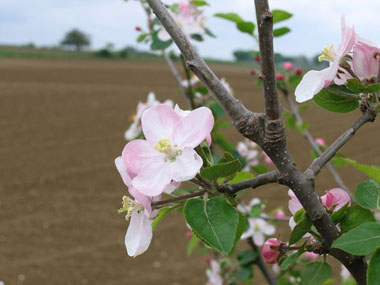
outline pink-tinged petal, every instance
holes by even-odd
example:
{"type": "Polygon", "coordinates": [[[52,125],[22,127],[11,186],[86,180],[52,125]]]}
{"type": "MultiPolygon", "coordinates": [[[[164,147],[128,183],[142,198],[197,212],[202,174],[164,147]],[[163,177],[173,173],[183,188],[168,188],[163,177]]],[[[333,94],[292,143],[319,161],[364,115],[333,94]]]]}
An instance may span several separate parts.
{"type": "Polygon", "coordinates": [[[182,126],[175,129],[173,139],[175,143],[178,147],[183,148],[187,147],[190,148],[194,148],[197,146],[209,136],[214,124],[214,118],[210,109],[205,107],[202,107],[194,110],[182,119],[182,126]]]}
{"type": "Polygon", "coordinates": [[[270,224],[265,222],[267,224],[261,228],[262,233],[264,233],[266,235],[272,235],[274,234],[276,230],[274,226],[270,224]]]}
{"type": "Polygon", "coordinates": [[[308,259],[312,261],[316,261],[314,260],[318,259],[319,255],[312,252],[307,252],[304,254],[304,258],[308,259]]]}
{"type": "Polygon", "coordinates": [[[121,156],[115,159],[115,163],[116,167],[120,174],[124,183],[127,187],[130,187],[131,185],[131,181],[132,179],[128,173],[127,168],[125,165],[123,160],[121,156]]]}
{"type": "Polygon", "coordinates": [[[292,230],[295,228],[296,224],[294,220],[294,217],[290,217],[289,222],[289,226],[291,229],[292,230]]]}
{"type": "Polygon", "coordinates": [[[311,99],[325,87],[326,81],[333,80],[333,78],[329,79],[330,72],[330,68],[328,68],[318,71],[312,70],[306,73],[297,87],[295,91],[296,101],[300,103],[307,101],[311,99]]]}
{"type": "Polygon", "coordinates": [[[275,218],[281,219],[286,217],[286,215],[284,211],[280,209],[276,209],[278,210],[275,210],[274,215],[275,218]]]}
{"type": "Polygon", "coordinates": [[[170,194],[176,189],[177,189],[180,184],[179,182],[173,181],[165,187],[163,192],[168,193],[166,194],[170,194]]]}
{"type": "Polygon", "coordinates": [[[212,142],[212,138],[210,133],[206,138],[206,140],[209,146],[210,146],[212,142]]]}
{"type": "Polygon", "coordinates": [[[264,243],[265,242],[265,238],[263,234],[264,233],[258,232],[256,232],[253,234],[253,238],[254,244],[261,247],[264,243]]]}
{"type": "Polygon", "coordinates": [[[291,189],[290,191],[289,189],[288,194],[291,198],[288,204],[289,210],[293,216],[298,210],[299,210],[303,208],[300,202],[291,189]]]}
{"type": "Polygon", "coordinates": [[[143,205],[147,212],[149,216],[152,214],[151,202],[151,198],[142,194],[138,190],[131,186],[130,188],[129,186],[129,192],[139,203],[143,205]]]}
{"type": "Polygon", "coordinates": [[[356,35],[354,29],[354,27],[351,27],[351,28],[346,25],[344,16],[342,16],[341,21],[342,34],[341,37],[341,43],[338,48],[337,51],[337,56],[336,60],[339,62],[341,58],[343,58],[346,54],[350,52],[355,42],[355,39],[356,35]]]}
{"type": "Polygon", "coordinates": [[[182,152],[182,154],[177,157],[174,162],[170,163],[170,176],[173,180],[178,181],[186,181],[194,178],[202,166],[203,164],[202,158],[192,149],[186,147],[182,152]]]}
{"type": "Polygon", "coordinates": [[[169,175],[169,168],[168,163],[164,162],[160,162],[156,163],[153,163],[141,170],[136,177],[132,180],[132,184],[138,191],[144,195],[151,197],[159,195],[164,191],[166,186],[171,182],[171,178],[169,175]]]}
{"type": "Polygon", "coordinates": [[[277,259],[279,252],[279,251],[272,249],[271,246],[280,246],[281,244],[281,243],[278,239],[274,238],[270,238],[265,242],[263,247],[262,250],[262,255],[264,259],[265,262],[269,264],[273,264],[277,263],[277,259]]]}
{"type": "Polygon", "coordinates": [[[125,238],[125,244],[127,251],[128,255],[135,257],[141,254],[147,250],[151,242],[152,238],[152,229],[151,225],[153,220],[146,217],[144,211],[134,211],[131,217],[130,222],[125,238]]]}
{"type": "Polygon", "coordinates": [[[125,164],[129,173],[134,176],[149,165],[156,163],[164,162],[166,155],[154,149],[154,147],[148,142],[144,140],[135,140],[128,143],[125,147],[122,153],[122,157],[125,164]]]}
{"type": "Polygon", "coordinates": [[[379,53],[380,51],[377,47],[359,43],[354,46],[353,52],[353,58],[352,63],[354,72],[361,80],[376,77],[379,71],[379,57],[375,58],[374,55],[375,53],[379,53]]]}
{"type": "Polygon", "coordinates": [[[332,193],[331,192],[327,192],[327,194],[323,196],[322,195],[321,200],[322,202],[325,206],[329,208],[333,205],[334,197],[332,193]],[[323,198],[324,196],[324,199],[322,199],[322,196],[323,198]]]}
{"type": "Polygon", "coordinates": [[[171,138],[176,127],[181,122],[181,118],[178,115],[170,106],[164,104],[160,104],[152,107],[148,109],[143,113],[142,118],[142,126],[143,132],[146,138],[153,146],[162,138],[171,138]]]}
{"type": "Polygon", "coordinates": [[[338,210],[348,203],[351,204],[350,196],[349,196],[347,192],[346,192],[342,189],[338,188],[334,188],[329,191],[329,193],[332,193],[334,197],[334,199],[333,204],[336,205],[335,209],[333,210],[337,211],[338,210]]]}

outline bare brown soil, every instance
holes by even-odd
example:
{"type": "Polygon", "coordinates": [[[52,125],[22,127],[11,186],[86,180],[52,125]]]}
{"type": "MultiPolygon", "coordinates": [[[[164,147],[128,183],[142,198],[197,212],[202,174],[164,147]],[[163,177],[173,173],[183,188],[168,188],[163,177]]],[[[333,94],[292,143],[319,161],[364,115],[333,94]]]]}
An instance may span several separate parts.
{"type": "MultiPolygon", "coordinates": [[[[150,63],[146,62],[68,60],[0,59],[0,279],[9,284],[201,284],[206,282],[204,256],[186,257],[186,225],[178,213],[171,213],[156,229],[151,247],[148,252],[134,259],[128,257],[124,247],[124,237],[127,225],[122,215],[116,213],[126,189],[114,166],[113,159],[119,155],[125,143],[123,134],[139,99],[144,99],[149,91],[153,90],[161,100],[170,97],[186,108],[183,98],[175,92],[176,85],[164,62],[150,63]]],[[[263,100],[247,68],[223,65],[214,65],[217,75],[226,77],[234,89],[236,95],[255,111],[263,110],[263,100]]],[[[329,144],[358,116],[357,112],[341,115],[326,112],[313,105],[311,111],[305,112],[305,120],[310,123],[312,133],[317,137],[324,137],[329,144]]],[[[378,122],[363,127],[343,150],[346,155],[361,162],[380,164],[378,152],[380,137],[378,122]]],[[[289,148],[299,166],[304,169],[311,160],[309,147],[300,135],[293,131],[288,131],[289,148]]],[[[269,201],[268,209],[283,205],[286,209],[287,189],[280,186],[268,186],[253,191],[249,195],[256,195],[269,201]]],[[[351,168],[339,169],[345,181],[352,188],[366,177],[351,168]]],[[[325,169],[316,184],[319,193],[336,186],[325,169]]],[[[228,132],[236,143],[239,139],[237,132],[232,129],[228,132]]]]}

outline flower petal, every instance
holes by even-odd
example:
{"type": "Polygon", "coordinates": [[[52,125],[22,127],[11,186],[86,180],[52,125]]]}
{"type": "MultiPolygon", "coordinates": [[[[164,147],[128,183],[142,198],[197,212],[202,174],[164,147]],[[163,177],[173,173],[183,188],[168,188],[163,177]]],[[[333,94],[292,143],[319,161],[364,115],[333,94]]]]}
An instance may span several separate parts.
{"type": "Polygon", "coordinates": [[[264,243],[265,242],[265,238],[263,234],[264,233],[259,232],[255,232],[253,235],[253,240],[256,245],[261,247],[264,243]]]}
{"type": "Polygon", "coordinates": [[[326,81],[331,81],[335,78],[329,78],[330,71],[330,67],[319,71],[312,70],[306,73],[297,87],[295,91],[296,101],[300,103],[307,101],[311,99],[325,87],[326,81]]]}
{"type": "Polygon", "coordinates": [[[147,140],[154,146],[161,138],[171,138],[174,131],[179,123],[180,124],[181,120],[177,113],[169,106],[164,104],[160,104],[152,107],[148,109],[143,113],[142,118],[142,126],[143,132],[147,140]]]}
{"type": "Polygon", "coordinates": [[[164,191],[166,186],[171,182],[171,178],[169,175],[168,163],[163,161],[161,162],[153,162],[140,171],[136,177],[132,180],[132,184],[138,191],[144,195],[151,197],[159,195],[164,191]]]}
{"type": "Polygon", "coordinates": [[[303,208],[300,202],[296,196],[295,195],[293,191],[289,189],[288,194],[291,198],[288,203],[289,210],[293,216],[297,211],[298,211],[303,208]]]}
{"type": "Polygon", "coordinates": [[[132,186],[129,189],[129,193],[141,204],[143,205],[149,215],[151,215],[152,211],[151,202],[151,198],[140,193],[137,189],[132,186]]]}
{"type": "Polygon", "coordinates": [[[115,159],[115,163],[116,167],[120,174],[124,183],[127,187],[130,187],[131,185],[131,181],[132,179],[129,174],[123,160],[121,156],[115,159]]]}
{"type": "Polygon", "coordinates": [[[127,251],[128,255],[135,257],[141,254],[147,250],[151,242],[152,238],[152,224],[153,220],[148,218],[143,211],[134,211],[131,217],[130,222],[125,238],[125,244],[127,251]]]}
{"type": "Polygon", "coordinates": [[[170,163],[170,177],[174,180],[179,182],[182,181],[186,181],[194,178],[202,166],[203,164],[202,158],[192,149],[188,148],[185,148],[180,156],[178,156],[174,162],[170,163]]]}
{"type": "Polygon", "coordinates": [[[205,107],[201,107],[192,111],[182,119],[182,126],[175,129],[173,139],[176,144],[181,148],[189,147],[190,148],[194,148],[197,146],[209,136],[214,124],[214,119],[212,113],[210,109],[205,107]]]}
{"type": "Polygon", "coordinates": [[[140,172],[140,171],[153,163],[163,162],[165,158],[165,154],[161,153],[154,149],[154,147],[148,142],[144,140],[135,140],[128,143],[125,147],[122,153],[122,157],[125,164],[129,173],[134,176],[140,172]]]}

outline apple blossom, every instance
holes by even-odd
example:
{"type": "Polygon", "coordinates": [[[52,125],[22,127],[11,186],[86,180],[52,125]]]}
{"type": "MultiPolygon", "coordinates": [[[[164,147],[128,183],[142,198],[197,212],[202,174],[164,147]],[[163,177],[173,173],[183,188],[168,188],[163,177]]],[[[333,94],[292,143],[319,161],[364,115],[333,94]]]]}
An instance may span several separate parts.
{"type": "MultiPolygon", "coordinates": [[[[138,103],[137,108],[136,114],[132,116],[133,122],[127,130],[124,136],[126,140],[132,140],[139,136],[140,135],[142,131],[141,124],[141,118],[144,111],[148,108],[155,105],[160,104],[160,103],[156,98],[155,94],[151,91],[148,95],[147,100],[145,103],[141,102],[138,103]]],[[[172,107],[173,105],[173,101],[171,100],[167,100],[162,103],[172,107]]]]}
{"type": "Polygon", "coordinates": [[[276,218],[280,218],[278,219],[284,218],[286,217],[285,212],[283,210],[279,209],[278,209],[276,211],[275,209],[273,216],[276,218]]]}
{"type": "Polygon", "coordinates": [[[325,140],[321,138],[317,138],[316,140],[315,138],[315,143],[321,146],[326,146],[326,141],[325,140]]]}
{"type": "Polygon", "coordinates": [[[247,139],[246,138],[244,142],[240,142],[238,143],[236,148],[240,155],[247,161],[247,165],[244,170],[248,171],[250,166],[255,166],[259,164],[259,152],[258,145],[255,143],[247,139]]]}
{"type": "Polygon", "coordinates": [[[276,79],[279,80],[283,80],[285,78],[283,74],[279,73],[276,74],[276,79]]]}
{"type": "Polygon", "coordinates": [[[265,239],[265,235],[272,235],[274,234],[276,230],[274,226],[270,224],[263,219],[259,218],[248,218],[248,220],[249,228],[242,234],[241,239],[246,239],[251,237],[254,243],[258,246],[262,246],[264,243],[265,239]]]}
{"type": "Polygon", "coordinates": [[[312,261],[314,261],[318,259],[319,255],[312,252],[307,252],[304,254],[304,258],[308,259],[312,261]]]}
{"type": "Polygon", "coordinates": [[[221,275],[221,269],[219,263],[215,260],[211,260],[210,262],[210,266],[211,268],[206,270],[206,274],[208,278],[208,282],[207,285],[223,285],[223,279],[221,275]]]}
{"type": "Polygon", "coordinates": [[[293,68],[293,63],[288,61],[287,62],[283,62],[282,66],[284,70],[289,71],[291,71],[293,68]]]}
{"type": "Polygon", "coordinates": [[[248,215],[250,212],[253,206],[257,205],[261,205],[262,210],[263,209],[266,207],[262,204],[261,204],[261,201],[259,198],[253,198],[248,205],[242,204],[244,203],[239,203],[237,206],[237,210],[243,214],[248,215]]]}
{"type": "Polygon", "coordinates": [[[262,255],[264,259],[264,261],[268,264],[275,264],[279,261],[277,259],[279,252],[279,248],[282,243],[276,238],[270,238],[265,242],[263,247],[262,250],[262,255]],[[276,247],[278,248],[273,248],[276,247]]]}
{"type": "Polygon", "coordinates": [[[299,67],[297,67],[295,72],[296,72],[297,75],[302,75],[302,69],[299,67]]]}
{"type": "Polygon", "coordinates": [[[358,76],[360,80],[370,80],[377,77],[379,70],[379,57],[380,49],[376,47],[363,42],[357,42],[354,47],[353,52],[352,66],[354,73],[358,76]]]}
{"type": "Polygon", "coordinates": [[[128,172],[136,175],[132,180],[132,186],[138,190],[141,194],[151,197],[159,195],[163,192],[166,186],[173,182],[180,182],[189,180],[195,177],[203,163],[201,157],[195,152],[194,148],[196,147],[209,136],[214,124],[214,119],[209,108],[203,107],[194,110],[182,117],[170,107],[161,103],[148,109],[142,114],[142,129],[145,136],[146,140],[135,140],[127,144],[124,149],[122,155],[124,161],[127,167],[128,172]]]}
{"type": "Polygon", "coordinates": [[[355,42],[355,37],[356,35],[353,27],[351,28],[347,27],[345,23],[344,17],[342,17],[341,26],[342,24],[342,36],[341,43],[336,51],[334,50],[333,45],[328,46],[322,50],[322,54],[319,58],[320,61],[325,60],[330,62],[330,66],[320,71],[312,70],[306,73],[297,87],[295,91],[296,101],[301,103],[311,99],[325,87],[327,87],[332,82],[333,82],[337,75],[341,60],[351,51],[355,42]]]}
{"type": "MultiPolygon", "coordinates": [[[[191,1],[187,0],[181,0],[178,5],[178,10],[174,11],[169,10],[169,12],[178,25],[183,31],[187,37],[191,37],[191,35],[196,34],[203,36],[205,35],[205,26],[206,18],[202,15],[204,11],[200,11],[191,1]]],[[[167,32],[163,27],[157,34],[159,39],[163,41],[167,41],[171,39],[170,35],[167,32]]]]}

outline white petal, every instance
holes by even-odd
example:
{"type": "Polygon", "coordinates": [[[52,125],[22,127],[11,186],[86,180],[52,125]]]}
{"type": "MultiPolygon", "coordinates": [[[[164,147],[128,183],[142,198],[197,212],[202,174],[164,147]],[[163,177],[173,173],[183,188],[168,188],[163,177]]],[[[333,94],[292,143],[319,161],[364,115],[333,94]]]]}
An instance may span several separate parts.
{"type": "Polygon", "coordinates": [[[182,181],[186,181],[194,178],[202,166],[203,162],[201,157],[192,149],[188,148],[185,148],[180,156],[178,156],[174,162],[170,163],[170,177],[174,180],[179,182],[182,181]]]}
{"type": "Polygon", "coordinates": [[[152,229],[151,225],[153,220],[146,217],[144,211],[138,211],[140,212],[135,211],[132,215],[128,229],[125,238],[125,244],[127,251],[128,255],[135,257],[141,254],[147,250],[151,242],[152,238],[152,229]]]}
{"type": "Polygon", "coordinates": [[[326,76],[330,73],[330,68],[327,68],[319,71],[312,70],[306,73],[301,81],[298,86],[297,86],[295,91],[296,101],[300,103],[307,101],[311,99],[324,88],[326,80],[327,80],[326,76]]]}

